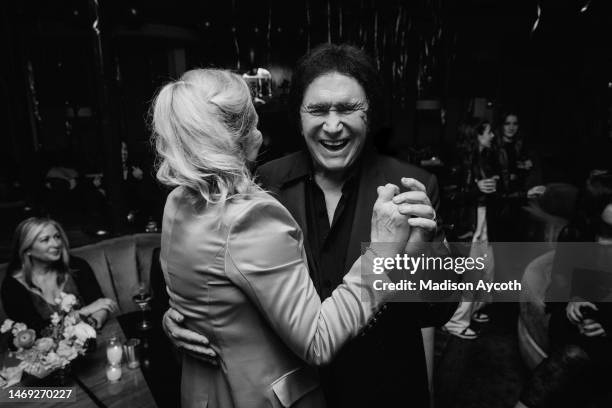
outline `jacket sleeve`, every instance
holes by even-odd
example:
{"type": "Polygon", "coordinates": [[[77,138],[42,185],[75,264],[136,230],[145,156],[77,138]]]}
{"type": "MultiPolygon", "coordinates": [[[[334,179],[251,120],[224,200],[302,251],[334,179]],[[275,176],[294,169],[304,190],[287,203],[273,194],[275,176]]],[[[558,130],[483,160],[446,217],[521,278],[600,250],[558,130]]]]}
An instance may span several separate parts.
{"type": "MultiPolygon", "coordinates": [[[[310,278],[303,246],[302,232],[287,210],[278,203],[269,201],[254,204],[233,222],[230,227],[225,258],[227,274],[234,283],[241,288],[269,322],[271,326],[291,350],[310,364],[321,365],[329,362],[345,342],[356,335],[389,294],[385,291],[374,291],[373,286],[361,272],[362,261],[371,266],[372,260],[369,251],[355,262],[343,281],[323,303],[319,297],[310,278]]],[[[378,279],[388,281],[385,275],[376,275],[378,279]]]]}

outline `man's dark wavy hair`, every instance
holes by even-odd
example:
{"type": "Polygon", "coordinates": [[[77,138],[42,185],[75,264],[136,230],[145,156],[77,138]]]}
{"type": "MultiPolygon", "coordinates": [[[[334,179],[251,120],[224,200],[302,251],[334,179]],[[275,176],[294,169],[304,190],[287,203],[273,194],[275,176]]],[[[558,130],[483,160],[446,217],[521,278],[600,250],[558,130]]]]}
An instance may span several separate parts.
{"type": "Polygon", "coordinates": [[[364,51],[352,45],[346,44],[339,45],[326,43],[318,46],[300,59],[293,74],[290,98],[290,110],[292,118],[300,130],[300,110],[304,94],[309,85],[318,77],[328,73],[335,72],[351,77],[357,81],[363,88],[368,101],[368,112],[369,134],[376,132],[381,127],[382,93],[382,85],[376,66],[364,51]]]}

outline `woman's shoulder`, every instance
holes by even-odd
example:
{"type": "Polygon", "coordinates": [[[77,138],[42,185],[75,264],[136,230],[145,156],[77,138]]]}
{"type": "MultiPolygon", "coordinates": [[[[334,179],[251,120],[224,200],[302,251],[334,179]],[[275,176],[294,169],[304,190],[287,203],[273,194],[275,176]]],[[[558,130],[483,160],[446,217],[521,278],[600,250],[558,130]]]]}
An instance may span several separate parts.
{"type": "Polygon", "coordinates": [[[232,201],[227,207],[224,218],[226,225],[232,227],[249,225],[276,224],[280,223],[295,227],[297,224],[287,209],[275,198],[265,191],[261,191],[252,194],[247,197],[232,201]]]}
{"type": "Polygon", "coordinates": [[[0,289],[3,299],[8,295],[14,296],[15,295],[20,294],[25,290],[27,290],[25,286],[25,281],[23,281],[23,275],[21,271],[16,271],[8,272],[7,273],[2,281],[0,289]]]}
{"type": "Polygon", "coordinates": [[[167,201],[164,218],[169,217],[177,212],[189,212],[191,216],[186,218],[193,220],[199,219],[209,223],[211,218],[215,220],[221,229],[230,228],[239,224],[244,225],[245,221],[249,224],[260,223],[273,220],[292,225],[297,225],[288,210],[275,198],[265,191],[260,190],[234,197],[222,203],[204,205],[200,208],[191,202],[189,193],[186,189],[179,187],[170,194],[167,201]]]}

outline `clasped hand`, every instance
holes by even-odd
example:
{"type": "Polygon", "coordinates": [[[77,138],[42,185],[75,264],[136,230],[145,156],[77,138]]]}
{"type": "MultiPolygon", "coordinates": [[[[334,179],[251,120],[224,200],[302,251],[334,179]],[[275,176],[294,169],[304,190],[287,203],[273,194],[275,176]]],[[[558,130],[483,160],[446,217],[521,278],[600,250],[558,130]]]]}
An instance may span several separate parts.
{"type": "Polygon", "coordinates": [[[437,227],[436,214],[427,195],[425,186],[417,180],[412,178],[402,178],[401,183],[408,191],[401,193],[398,187],[392,184],[388,184],[383,187],[378,187],[378,198],[374,206],[372,219],[371,242],[389,242],[404,243],[397,249],[397,253],[403,249],[406,243],[425,242],[430,240],[437,227]]]}

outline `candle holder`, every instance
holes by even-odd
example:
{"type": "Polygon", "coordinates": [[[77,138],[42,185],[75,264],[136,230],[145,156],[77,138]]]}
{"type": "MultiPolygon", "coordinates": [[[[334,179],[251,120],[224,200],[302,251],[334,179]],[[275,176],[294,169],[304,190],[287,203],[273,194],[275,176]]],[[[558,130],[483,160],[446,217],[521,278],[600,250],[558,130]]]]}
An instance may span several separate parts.
{"type": "Polygon", "coordinates": [[[123,353],[123,348],[121,343],[117,337],[111,337],[107,343],[106,352],[107,358],[109,365],[120,366],[122,361],[123,353]]]}
{"type": "Polygon", "coordinates": [[[106,375],[107,379],[111,382],[116,382],[120,380],[122,376],[122,369],[120,364],[114,365],[116,364],[108,364],[106,367],[106,375]]]}

